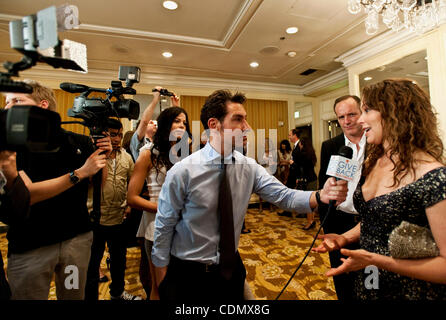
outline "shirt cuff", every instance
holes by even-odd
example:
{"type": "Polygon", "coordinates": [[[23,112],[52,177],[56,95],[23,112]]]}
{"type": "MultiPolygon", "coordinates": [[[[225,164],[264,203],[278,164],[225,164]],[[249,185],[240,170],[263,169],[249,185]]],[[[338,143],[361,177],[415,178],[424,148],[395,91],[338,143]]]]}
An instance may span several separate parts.
{"type": "Polygon", "coordinates": [[[310,204],[310,200],[311,196],[314,191],[302,191],[296,190],[295,194],[293,198],[289,207],[291,210],[296,211],[300,213],[311,213],[312,211],[310,204]]]}
{"type": "Polygon", "coordinates": [[[159,268],[168,266],[168,265],[170,261],[170,257],[169,254],[167,258],[163,258],[156,255],[157,254],[153,254],[151,255],[152,259],[152,263],[157,267],[159,267],[159,268]]]}

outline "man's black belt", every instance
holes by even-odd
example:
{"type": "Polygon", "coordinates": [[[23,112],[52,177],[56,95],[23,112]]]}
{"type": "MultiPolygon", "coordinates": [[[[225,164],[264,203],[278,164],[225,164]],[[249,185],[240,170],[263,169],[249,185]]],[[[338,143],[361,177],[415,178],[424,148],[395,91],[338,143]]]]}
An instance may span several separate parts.
{"type": "Polygon", "coordinates": [[[195,261],[189,260],[183,260],[171,255],[170,260],[169,266],[176,268],[182,268],[185,272],[186,270],[205,273],[210,273],[219,272],[220,270],[219,265],[217,264],[207,264],[195,261]]]}

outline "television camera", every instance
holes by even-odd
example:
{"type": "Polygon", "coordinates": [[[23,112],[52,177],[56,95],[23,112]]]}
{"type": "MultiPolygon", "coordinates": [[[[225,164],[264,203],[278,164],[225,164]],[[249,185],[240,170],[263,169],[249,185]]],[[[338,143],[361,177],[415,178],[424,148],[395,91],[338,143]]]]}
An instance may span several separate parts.
{"type": "MultiPolygon", "coordinates": [[[[65,5],[57,8],[53,6],[18,20],[10,21],[9,25],[10,37],[10,46],[24,55],[21,61],[13,63],[8,61],[3,64],[7,72],[0,72],[0,92],[32,93],[32,87],[23,82],[11,80],[11,77],[18,77],[19,72],[35,66],[37,62],[42,62],[50,65],[55,68],[62,68],[86,72],[87,67],[86,52],[86,46],[67,39],[60,41],[56,32],[77,28],[79,23],[77,6],[65,5]]],[[[18,150],[23,148],[33,152],[45,152],[57,149],[61,130],[60,126],[61,122],[59,114],[33,106],[15,106],[14,108],[0,111],[0,150],[18,150]]]]}
{"type": "Polygon", "coordinates": [[[131,99],[125,99],[123,95],[128,94],[132,95],[136,94],[136,90],[132,88],[133,84],[139,82],[140,78],[140,68],[136,67],[120,66],[118,76],[120,81],[111,81],[111,87],[107,89],[89,87],[84,85],[64,82],[60,84],[60,88],[65,91],[72,93],[82,93],[75,98],[72,108],[68,110],[68,116],[83,119],[84,121],[80,123],[86,126],[90,129],[90,133],[94,139],[103,137],[102,132],[107,129],[107,118],[112,117],[134,119],[138,119],[139,115],[139,103],[131,99]],[[93,98],[88,96],[94,92],[105,93],[105,98],[93,98]],[[121,81],[126,81],[126,86],[124,87],[121,81]]]}

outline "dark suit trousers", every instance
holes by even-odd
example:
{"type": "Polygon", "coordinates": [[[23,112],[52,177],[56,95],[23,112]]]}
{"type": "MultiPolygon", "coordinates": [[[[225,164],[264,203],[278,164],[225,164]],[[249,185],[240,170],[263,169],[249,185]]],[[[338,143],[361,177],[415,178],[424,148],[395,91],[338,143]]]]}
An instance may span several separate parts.
{"type": "Polygon", "coordinates": [[[290,169],[288,177],[286,184],[286,188],[287,187],[291,189],[295,189],[296,187],[297,174],[296,174],[295,170],[294,170],[290,168],[290,169]]]}
{"type": "MultiPolygon", "coordinates": [[[[359,221],[358,216],[341,211],[333,210],[325,221],[323,229],[325,234],[332,233],[341,234],[353,228],[359,221]]],[[[339,300],[345,301],[354,300],[354,295],[353,291],[354,287],[354,280],[355,278],[354,273],[347,273],[336,276],[333,276],[333,279],[337,295],[339,300]]],[[[341,255],[340,250],[329,252],[330,263],[332,268],[336,268],[342,264],[341,258],[348,258],[345,256],[341,255]]],[[[359,243],[355,243],[344,247],[347,249],[354,250],[359,249],[359,243]]],[[[325,218],[327,210],[322,210],[319,212],[321,221],[325,218]]]]}
{"type": "Polygon", "coordinates": [[[220,271],[218,265],[212,265],[208,267],[202,263],[184,260],[171,256],[166,275],[159,287],[160,300],[179,301],[200,301],[213,302],[233,300],[238,301],[244,300],[244,284],[246,275],[246,271],[238,252],[237,254],[237,264],[231,279],[227,280],[220,275],[220,271]]]}

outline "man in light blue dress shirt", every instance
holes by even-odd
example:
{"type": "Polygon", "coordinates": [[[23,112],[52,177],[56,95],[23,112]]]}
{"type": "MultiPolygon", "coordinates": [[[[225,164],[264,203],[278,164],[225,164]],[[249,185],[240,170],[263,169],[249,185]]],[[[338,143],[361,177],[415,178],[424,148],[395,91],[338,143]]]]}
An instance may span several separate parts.
{"type": "MultiPolygon", "coordinates": [[[[243,104],[246,98],[243,94],[238,93],[234,95],[225,90],[218,90],[208,97],[201,111],[201,120],[205,129],[209,129],[210,138],[205,147],[175,164],[168,172],[159,197],[155,225],[154,245],[152,251],[152,259],[155,266],[157,282],[161,299],[176,300],[200,300],[243,299],[243,287],[246,274],[243,264],[237,251],[238,264],[231,280],[223,279],[219,272],[220,255],[219,248],[220,232],[218,207],[219,189],[223,171],[221,163],[223,154],[225,163],[235,163],[227,166],[226,173],[228,177],[231,190],[234,226],[235,248],[237,248],[241,230],[251,194],[256,193],[263,199],[284,209],[310,213],[317,205],[316,192],[293,190],[286,187],[252,159],[245,156],[240,152],[246,142],[245,132],[250,129],[243,104]]],[[[338,203],[344,201],[347,193],[347,185],[345,181],[337,181],[333,178],[328,180],[323,189],[319,191],[319,199],[326,204],[333,199],[338,203]]]]}

